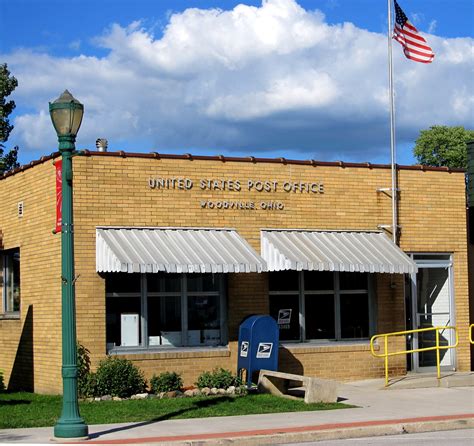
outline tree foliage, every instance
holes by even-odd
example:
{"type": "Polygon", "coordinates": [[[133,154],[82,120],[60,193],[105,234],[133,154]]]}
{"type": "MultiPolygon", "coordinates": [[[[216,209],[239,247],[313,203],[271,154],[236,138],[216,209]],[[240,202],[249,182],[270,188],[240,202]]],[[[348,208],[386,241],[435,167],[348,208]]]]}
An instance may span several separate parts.
{"type": "Polygon", "coordinates": [[[423,165],[434,166],[444,166],[452,168],[467,168],[467,141],[474,140],[474,130],[468,130],[460,126],[451,127],[445,126],[433,126],[426,130],[421,130],[414,149],[414,155],[419,163],[423,165]]]}
{"type": "Polygon", "coordinates": [[[18,84],[17,79],[13,76],[11,76],[7,66],[7,64],[0,64],[0,173],[14,168],[19,166],[17,159],[18,151],[17,145],[4,156],[4,145],[7,141],[11,131],[13,130],[13,126],[9,121],[9,116],[15,108],[15,101],[5,99],[14,91],[18,84]]]}

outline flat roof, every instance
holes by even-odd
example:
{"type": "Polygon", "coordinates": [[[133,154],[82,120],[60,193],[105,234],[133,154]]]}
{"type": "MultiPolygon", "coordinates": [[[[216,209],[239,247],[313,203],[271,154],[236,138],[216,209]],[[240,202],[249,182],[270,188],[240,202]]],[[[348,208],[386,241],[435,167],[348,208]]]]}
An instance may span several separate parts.
{"type": "MultiPolygon", "coordinates": [[[[226,162],[267,163],[314,166],[312,167],[322,166],[347,168],[391,169],[391,164],[376,164],[368,162],[364,162],[358,163],[354,162],[332,161],[320,161],[312,159],[306,160],[287,159],[282,157],[275,158],[253,157],[255,156],[242,157],[238,157],[219,155],[214,156],[204,155],[193,155],[188,153],[180,155],[178,154],[165,154],[156,152],[144,153],[135,152],[113,151],[102,152],[96,151],[91,151],[86,149],[77,151],[78,156],[99,156],[110,157],[133,158],[158,159],[215,161],[226,162]]],[[[41,157],[39,160],[36,160],[0,175],[0,180],[26,170],[39,164],[52,160],[61,156],[59,152],[55,152],[50,155],[41,157]]],[[[397,169],[402,170],[429,171],[439,171],[453,173],[465,173],[466,169],[443,167],[439,167],[419,165],[397,165],[397,169]]]]}

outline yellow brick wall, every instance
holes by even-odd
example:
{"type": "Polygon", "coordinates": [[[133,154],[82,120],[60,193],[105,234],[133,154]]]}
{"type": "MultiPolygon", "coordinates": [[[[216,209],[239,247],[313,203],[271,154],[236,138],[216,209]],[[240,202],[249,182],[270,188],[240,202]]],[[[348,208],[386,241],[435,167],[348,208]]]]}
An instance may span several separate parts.
{"type": "MultiPolygon", "coordinates": [[[[471,305],[470,306],[470,314],[469,323],[474,325],[474,306],[472,303],[474,300],[474,245],[469,241],[468,248],[468,257],[469,279],[469,293],[471,305]]],[[[470,348],[471,358],[471,370],[474,370],[474,344],[471,344],[470,348]]],[[[470,334],[471,337],[474,341],[474,326],[470,334]]],[[[474,225],[474,222],[469,223],[474,225]]]]}
{"type": "Polygon", "coordinates": [[[468,339],[469,313],[467,243],[466,206],[464,175],[444,173],[429,171],[402,171],[400,177],[401,198],[400,203],[400,218],[403,234],[401,241],[401,248],[407,252],[440,252],[453,253],[454,290],[455,308],[455,321],[459,331],[460,344],[456,350],[458,370],[470,371],[470,349],[468,339]]]}
{"type": "MultiPolygon", "coordinates": [[[[82,156],[74,158],[74,202],[76,273],[79,277],[76,286],[78,339],[91,351],[93,366],[105,355],[105,281],[95,270],[95,226],[144,226],[219,227],[234,228],[260,253],[260,228],[352,229],[377,229],[377,224],[391,224],[391,199],[376,189],[391,185],[390,169],[222,161],[157,159],[107,156],[82,156]],[[278,201],[284,203],[284,211],[201,209],[202,200],[256,202],[278,201]],[[152,190],[147,183],[150,178],[182,177],[192,179],[195,184],[191,190],[152,190]],[[209,191],[199,189],[199,179],[230,179],[242,181],[241,191],[209,191]],[[324,186],[324,194],[281,191],[281,184],[286,181],[321,182],[324,186]],[[273,193],[247,191],[247,179],[277,181],[280,189],[273,193]]],[[[48,162],[0,181],[0,197],[8,204],[2,211],[0,223],[5,248],[20,246],[22,257],[22,321],[0,321],[0,339],[8,339],[12,346],[1,358],[11,370],[16,342],[6,333],[16,327],[18,339],[25,316],[24,306],[33,305],[35,389],[41,392],[60,392],[60,351],[59,238],[50,234],[54,224],[54,167],[48,162]],[[31,225],[16,227],[16,203],[25,187],[37,207],[31,225]]],[[[458,326],[467,326],[469,310],[468,306],[464,190],[464,175],[458,172],[401,170],[399,174],[400,200],[401,247],[407,252],[454,252],[456,315],[458,326]]],[[[238,325],[247,314],[268,312],[267,274],[229,274],[228,288],[229,349],[204,352],[153,353],[127,356],[143,368],[148,376],[166,369],[182,372],[187,385],[193,383],[201,371],[219,366],[235,369],[238,325]]],[[[345,344],[326,347],[294,345],[281,350],[280,367],[294,371],[301,366],[307,374],[348,379],[382,376],[384,362],[372,358],[366,345],[345,344]]],[[[402,276],[377,275],[378,332],[399,330],[405,327],[403,284],[402,276]]],[[[469,346],[462,334],[458,357],[458,369],[469,370],[469,346]]],[[[391,360],[391,373],[405,372],[405,360],[401,358],[391,360]]],[[[24,197],[26,213],[30,203],[24,197]]]]}
{"type": "Polygon", "coordinates": [[[60,368],[61,348],[60,263],[60,235],[52,235],[55,224],[55,171],[52,160],[0,180],[0,229],[3,234],[2,249],[20,248],[21,303],[20,318],[16,320],[0,318],[0,368],[5,371],[5,382],[14,388],[34,389],[41,392],[49,393],[60,392],[61,374],[60,368]],[[19,219],[17,205],[22,200],[24,204],[24,216],[19,219]]]}

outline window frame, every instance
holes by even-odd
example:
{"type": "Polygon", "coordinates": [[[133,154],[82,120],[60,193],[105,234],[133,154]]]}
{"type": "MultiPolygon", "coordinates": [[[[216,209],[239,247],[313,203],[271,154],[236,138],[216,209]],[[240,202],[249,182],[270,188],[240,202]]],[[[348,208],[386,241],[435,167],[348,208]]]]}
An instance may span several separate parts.
{"type": "Polygon", "coordinates": [[[11,305],[14,305],[14,302],[10,302],[8,291],[12,285],[10,283],[10,276],[9,271],[11,263],[6,259],[12,258],[17,254],[19,258],[18,263],[20,264],[21,260],[20,251],[20,247],[0,251],[0,255],[2,263],[1,265],[2,277],[2,316],[9,318],[19,318],[21,309],[21,267],[19,266],[18,278],[19,290],[19,297],[18,310],[10,309],[11,305]]]}
{"type": "MultiPolygon", "coordinates": [[[[336,271],[332,271],[333,277],[333,288],[322,290],[306,290],[304,286],[304,277],[305,273],[316,273],[319,271],[299,271],[298,284],[298,290],[280,291],[269,291],[269,303],[272,296],[285,295],[292,295],[298,298],[300,340],[280,340],[280,342],[293,344],[304,343],[350,342],[367,341],[376,331],[376,310],[374,278],[373,274],[355,272],[352,274],[365,274],[367,277],[367,289],[356,289],[346,290],[340,288],[340,272],[336,271]],[[334,324],[335,338],[315,339],[308,339],[306,333],[306,296],[316,296],[318,295],[332,295],[334,298],[334,324]],[[368,299],[368,324],[369,336],[365,338],[342,338],[341,319],[341,295],[367,295],[368,299]]],[[[273,273],[278,275],[278,272],[273,273]]]]}
{"type": "Polygon", "coordinates": [[[148,293],[148,276],[154,275],[150,273],[140,273],[140,292],[112,292],[106,293],[106,298],[121,297],[140,297],[140,334],[138,346],[119,346],[115,345],[111,348],[107,343],[107,352],[110,353],[136,351],[165,351],[181,349],[206,349],[226,346],[228,343],[227,320],[227,294],[226,289],[225,274],[219,273],[214,274],[219,282],[216,291],[188,291],[187,286],[187,278],[190,273],[168,273],[178,277],[180,281],[180,291],[155,291],[148,293]],[[175,297],[180,299],[181,316],[181,346],[176,346],[169,345],[163,346],[149,345],[148,326],[148,300],[151,296],[152,298],[171,297],[175,297]],[[221,338],[220,342],[217,346],[209,345],[188,345],[188,300],[195,296],[217,296],[219,299],[219,318],[221,338]]]}

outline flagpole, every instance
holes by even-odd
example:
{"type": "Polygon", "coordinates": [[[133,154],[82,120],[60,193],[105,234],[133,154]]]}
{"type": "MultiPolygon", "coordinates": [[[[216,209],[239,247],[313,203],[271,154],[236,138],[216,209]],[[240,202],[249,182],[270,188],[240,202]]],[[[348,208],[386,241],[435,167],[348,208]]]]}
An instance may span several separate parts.
{"type": "Polygon", "coordinates": [[[398,235],[397,194],[397,180],[396,157],[395,134],[395,122],[394,99],[393,76],[392,49],[392,15],[391,4],[392,0],[387,0],[388,10],[388,59],[389,83],[390,107],[390,136],[391,158],[391,175],[392,219],[392,234],[393,242],[397,244],[398,235]]]}

